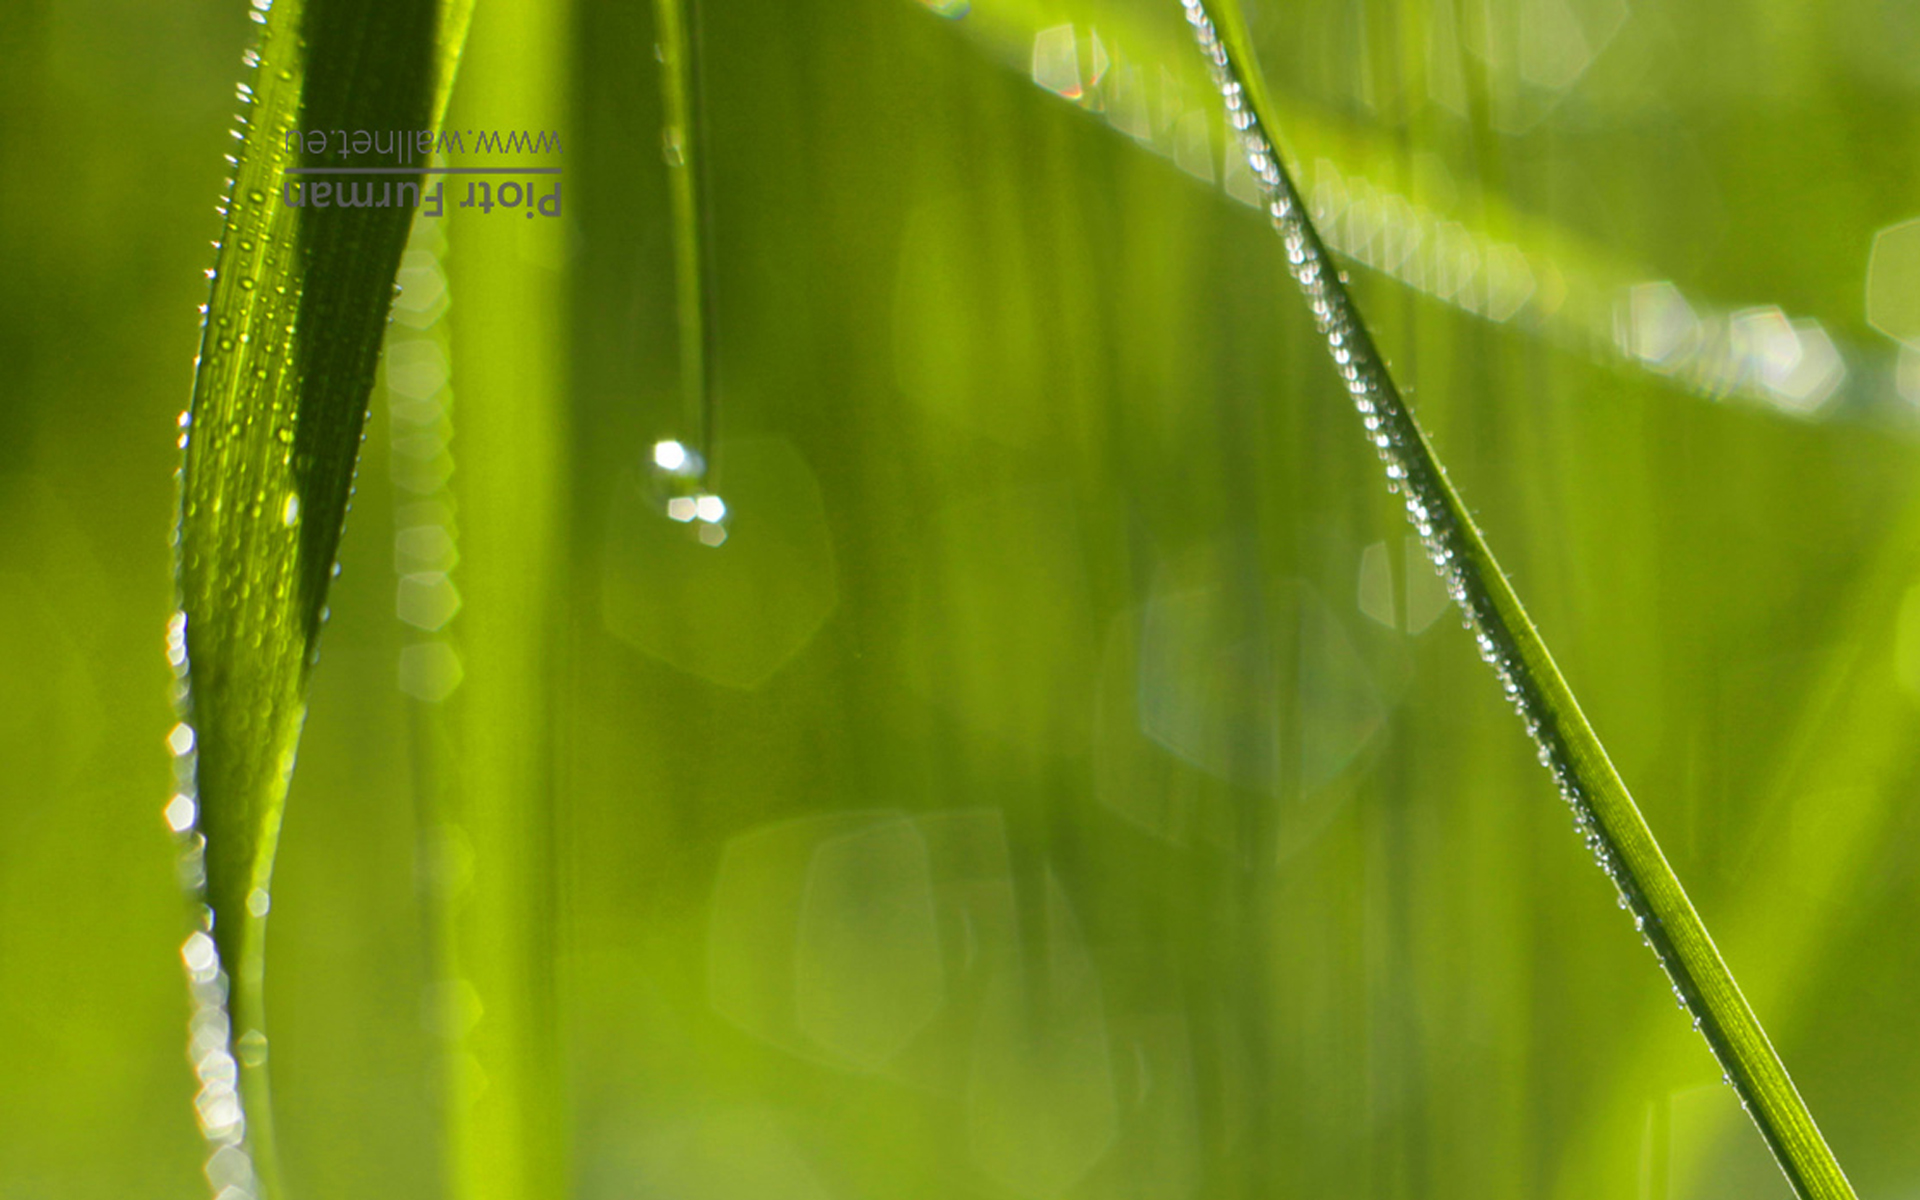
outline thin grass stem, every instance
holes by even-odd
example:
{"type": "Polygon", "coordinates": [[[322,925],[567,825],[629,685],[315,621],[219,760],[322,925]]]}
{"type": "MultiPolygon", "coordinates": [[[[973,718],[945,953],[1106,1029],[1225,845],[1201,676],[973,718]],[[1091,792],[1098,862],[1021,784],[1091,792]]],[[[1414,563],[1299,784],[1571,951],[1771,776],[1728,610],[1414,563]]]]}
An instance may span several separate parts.
{"type": "Polygon", "coordinates": [[[704,148],[701,123],[698,14],[693,0],[655,0],[656,33],[665,121],[662,138],[663,157],[667,165],[674,251],[682,414],[688,436],[697,438],[697,448],[710,465],[714,451],[715,407],[711,384],[711,295],[706,283],[706,251],[702,228],[704,148]]]}
{"type": "Polygon", "coordinates": [[[1285,242],[1289,270],[1302,290],[1339,373],[1386,468],[1390,488],[1402,494],[1412,522],[1453,598],[1465,613],[1483,658],[1493,667],[1593,852],[1725,1073],[1798,1195],[1809,1200],[1851,1200],[1856,1195],[1658,844],[1383,362],[1270,137],[1276,112],[1264,89],[1237,0],[1182,0],[1183,8],[1275,227],[1285,242]]]}

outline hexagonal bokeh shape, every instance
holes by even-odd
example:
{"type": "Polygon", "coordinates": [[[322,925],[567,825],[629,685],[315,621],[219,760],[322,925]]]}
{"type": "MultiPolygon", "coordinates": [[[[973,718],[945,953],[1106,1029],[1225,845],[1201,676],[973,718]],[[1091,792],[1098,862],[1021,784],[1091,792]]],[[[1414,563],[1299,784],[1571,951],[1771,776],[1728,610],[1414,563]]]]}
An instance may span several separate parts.
{"type": "Polygon", "coordinates": [[[1869,323],[1884,335],[1920,349],[1920,217],[1880,229],[1874,236],[1867,272],[1866,308],[1869,323]]]}
{"type": "Polygon", "coordinates": [[[640,474],[630,474],[616,489],[609,512],[601,584],[604,625],[615,637],[647,655],[713,683],[742,690],[757,688],[809,643],[838,602],[837,569],[821,489],[805,459],[784,438],[744,438],[723,445],[722,503],[711,515],[726,518],[726,526],[670,515],[670,505],[640,474]]]}
{"type": "MultiPolygon", "coordinates": [[[[1495,127],[1514,134],[1533,128],[1575,86],[1627,22],[1630,15],[1628,0],[1508,0],[1497,4],[1478,2],[1468,5],[1472,16],[1462,29],[1462,45],[1486,66],[1490,117],[1495,127]]],[[[1443,103],[1458,110],[1464,103],[1459,81],[1442,85],[1457,98],[1443,103]]]]}

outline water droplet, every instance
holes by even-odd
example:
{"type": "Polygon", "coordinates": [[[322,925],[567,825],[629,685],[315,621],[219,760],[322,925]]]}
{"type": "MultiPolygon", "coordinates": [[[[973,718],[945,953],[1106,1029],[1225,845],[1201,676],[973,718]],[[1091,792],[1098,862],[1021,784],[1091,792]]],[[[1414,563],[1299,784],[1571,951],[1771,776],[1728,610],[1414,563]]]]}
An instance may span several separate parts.
{"type": "MultiPolygon", "coordinates": [[[[265,1035],[258,1030],[249,1030],[237,1039],[235,1045],[239,1061],[249,1067],[257,1067],[266,1062],[268,1054],[268,1041],[265,1035]]],[[[256,890],[255,895],[266,895],[256,890]]],[[[251,907],[251,896],[248,905],[251,907]]]]}
{"type": "Polygon", "coordinates": [[[672,474],[680,474],[698,470],[699,458],[678,441],[669,439],[655,443],[652,454],[652,460],[655,467],[660,470],[672,474]]]}
{"type": "Polygon", "coordinates": [[[208,981],[219,968],[219,958],[213,939],[204,932],[194,931],[186,940],[182,947],[182,958],[189,971],[197,981],[205,977],[208,981]]]}
{"type": "Polygon", "coordinates": [[[182,611],[176,611],[168,623],[166,639],[166,650],[169,663],[177,674],[184,671],[187,665],[186,628],[186,614],[182,611]]]}
{"type": "Polygon", "coordinates": [[[183,792],[174,795],[163,811],[163,815],[170,829],[176,833],[184,833],[191,829],[197,816],[197,805],[191,796],[183,792]]]}

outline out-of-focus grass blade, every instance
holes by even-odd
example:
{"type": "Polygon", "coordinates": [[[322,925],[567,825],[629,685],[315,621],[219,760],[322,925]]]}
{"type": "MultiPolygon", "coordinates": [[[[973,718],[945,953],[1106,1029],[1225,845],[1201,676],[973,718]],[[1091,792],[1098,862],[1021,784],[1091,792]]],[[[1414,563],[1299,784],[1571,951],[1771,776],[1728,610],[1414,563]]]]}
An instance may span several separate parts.
{"type": "MultiPolygon", "coordinates": [[[[1628,322],[1635,296],[1678,297],[1709,327],[1721,329],[1739,312],[1709,294],[1684,295],[1666,281],[1649,294],[1634,291],[1673,274],[1672,263],[1636,261],[1548,213],[1536,212],[1468,172],[1454,173],[1435,154],[1408,155],[1404,134],[1394,123],[1352,119],[1294,94],[1285,131],[1271,131],[1296,163],[1313,165],[1311,185],[1302,171],[1303,192],[1336,259],[1372,271],[1441,304],[1680,391],[1717,400],[1735,396],[1806,421],[1846,419],[1911,430],[1911,409],[1884,402],[1866,382],[1884,369],[1870,352],[1830,338],[1813,313],[1790,313],[1797,328],[1813,321],[1844,367],[1830,385],[1764,378],[1750,370],[1737,338],[1702,337],[1692,349],[1658,358],[1628,322]],[[1455,275],[1463,261],[1482,286],[1462,287],[1455,275]]],[[[1258,185],[1230,151],[1224,174],[1216,176],[1213,160],[1217,111],[1204,100],[1212,88],[1187,48],[1188,37],[1170,7],[1136,0],[1004,0],[976,11],[958,0],[915,0],[949,18],[983,53],[1201,178],[1211,179],[1235,200],[1256,205],[1258,185]]],[[[1292,18],[1312,25],[1317,15],[1299,12],[1292,18]]]]}
{"type": "Polygon", "coordinates": [[[1285,241],[1289,263],[1369,436],[1385,461],[1390,487],[1405,494],[1408,512],[1453,597],[1467,614],[1484,658],[1493,666],[1609,877],[1767,1142],[1798,1195],[1814,1200],[1851,1200],[1855,1194],[1680,883],[1469,512],[1397,389],[1271,140],[1275,109],[1265,92],[1237,0],[1182,0],[1183,8],[1276,228],[1285,241]]]}
{"type": "Polygon", "coordinates": [[[266,1189],[272,1190],[260,991],[270,871],[395,274],[415,209],[402,200],[405,185],[419,185],[470,13],[471,0],[253,0],[260,29],[241,104],[230,188],[189,412],[183,419],[181,514],[176,538],[180,610],[171,644],[177,669],[185,673],[187,718],[172,740],[181,759],[183,793],[196,808],[217,963],[189,944],[189,967],[230,977],[230,1042],[246,1072],[247,1118],[228,1089],[202,1090],[202,1125],[216,1141],[237,1143],[244,1130],[266,1189]],[[384,167],[390,174],[302,174],[317,169],[384,167]],[[322,187],[367,205],[320,204],[322,187]]]}
{"type": "MultiPolygon", "coordinates": [[[[555,864],[555,830],[563,823],[567,788],[557,781],[557,706],[568,702],[554,666],[565,657],[567,425],[565,280],[566,228],[561,219],[486,213],[477,207],[451,209],[447,274],[459,303],[449,310],[454,471],[449,489],[457,515],[461,606],[453,632],[463,678],[444,706],[456,768],[438,804],[437,822],[462,853],[460,880],[446,884],[436,902],[442,989],[485,1019],[448,1023],[446,1200],[556,1200],[569,1195],[567,1101],[559,962],[566,930],[555,864]]],[[[554,0],[492,0],[476,15],[453,121],[463,128],[507,121],[557,125],[567,111],[571,5],[554,0]]],[[[564,174],[539,188],[560,208],[564,174]]]]}

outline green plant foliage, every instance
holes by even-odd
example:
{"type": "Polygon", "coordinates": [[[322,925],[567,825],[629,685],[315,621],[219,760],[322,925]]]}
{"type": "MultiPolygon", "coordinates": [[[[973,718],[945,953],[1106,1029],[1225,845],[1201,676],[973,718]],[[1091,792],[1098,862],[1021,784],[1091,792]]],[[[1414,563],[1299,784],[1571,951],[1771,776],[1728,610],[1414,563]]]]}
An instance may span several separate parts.
{"type": "Polygon", "coordinates": [[[1288,259],[1340,375],[1386,465],[1390,488],[1405,493],[1409,516],[1452,597],[1466,614],[1481,651],[1520,715],[1594,854],[1688,1009],[1798,1194],[1810,1200],[1852,1200],[1854,1192],[1579,704],[1409,407],[1400,395],[1314,224],[1268,137],[1274,115],[1237,0],[1214,0],[1212,17],[1206,0],[1181,0],[1277,228],[1286,243],[1288,259]]]}
{"type": "MultiPolygon", "coordinates": [[[[759,1200],[1786,1200],[1792,1190],[1570,826],[1353,413],[1173,0],[736,0],[702,3],[693,75],[673,86],[671,15],[645,0],[492,0],[475,11],[448,124],[561,133],[565,215],[458,208],[413,223],[377,371],[317,669],[290,650],[308,685],[267,920],[278,1198],[759,1200]],[[685,278],[699,284],[702,396],[688,389],[685,278]],[[699,135],[676,169],[667,130],[697,91],[699,135]]],[[[1910,239],[1920,230],[1920,22],[1882,0],[1242,0],[1285,161],[1380,356],[1525,607],[1859,1194],[1899,1198],[1920,1188],[1920,956],[1920,365],[1910,239]]],[[[251,1181],[195,1121],[226,1130],[238,1059],[255,1143],[265,1131],[257,1043],[210,1006],[182,1022],[183,940],[199,1006],[220,998],[208,937],[190,938],[176,864],[194,840],[165,746],[185,743],[158,634],[174,611],[175,436],[218,238],[235,64],[255,32],[245,3],[0,2],[0,625],[0,1197],[187,1200],[251,1181]]],[[[271,509],[235,558],[297,599],[299,539],[271,509]]],[[[244,876],[215,927],[245,931],[244,876]]],[[[253,479],[284,490],[294,475],[268,453],[253,479]]],[[[239,270],[215,282],[231,321],[239,270]]]]}
{"type": "MultiPolygon", "coordinates": [[[[370,177],[288,172],[362,165],[416,168],[404,175],[373,176],[375,189],[420,182],[426,142],[445,104],[469,6],[464,0],[376,3],[369,0],[298,0],[266,7],[246,82],[225,229],[214,268],[191,406],[182,423],[185,454],[177,541],[181,647],[190,730],[175,743],[176,754],[193,754],[191,781],[204,846],[205,892],[221,962],[234,983],[234,1037],[261,1039],[264,930],[275,850],[374,377],[397,268],[414,212],[408,203],[350,208],[289,204],[302,179],[308,188],[370,177]],[[389,151],[370,160],[336,132],[388,131],[389,151]]],[[[265,1103],[254,1105],[255,1142],[264,1141],[265,1103]]],[[[242,1061],[254,1066],[263,1055],[255,1048],[242,1061]]]]}

